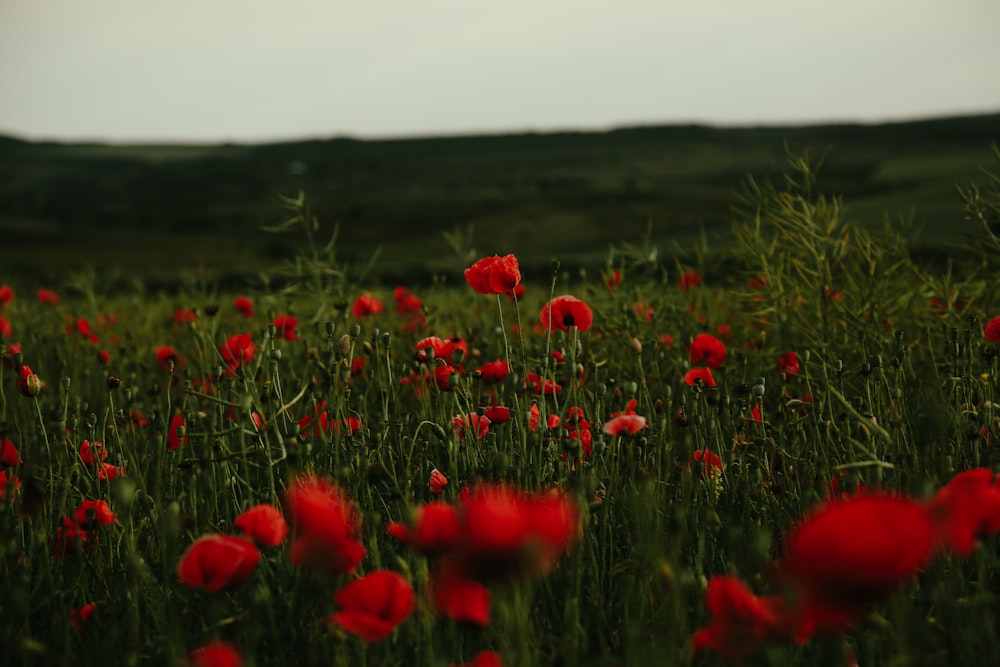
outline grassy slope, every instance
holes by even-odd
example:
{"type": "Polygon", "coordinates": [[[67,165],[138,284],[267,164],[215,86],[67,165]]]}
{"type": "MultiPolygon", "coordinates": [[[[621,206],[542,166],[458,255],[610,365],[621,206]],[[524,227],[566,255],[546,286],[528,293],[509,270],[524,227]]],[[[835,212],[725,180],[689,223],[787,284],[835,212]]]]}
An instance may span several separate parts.
{"type": "Polygon", "coordinates": [[[953,187],[977,177],[980,165],[992,166],[989,145],[1000,133],[1000,114],[893,124],[718,129],[702,126],[643,127],[600,133],[529,134],[374,141],[339,139],[261,145],[133,146],[33,143],[0,138],[0,229],[6,240],[0,248],[0,264],[8,274],[27,273],[53,276],[88,265],[130,274],[176,276],[179,270],[201,267],[212,275],[252,273],[289,255],[291,241],[256,231],[282,218],[275,196],[305,191],[322,222],[341,222],[341,254],[363,260],[381,246],[386,265],[408,275],[423,276],[454,259],[440,232],[473,224],[478,253],[517,252],[524,262],[545,262],[553,255],[570,262],[600,255],[609,241],[637,241],[652,223],[654,239],[682,252],[704,232],[719,245],[726,245],[737,192],[748,174],[764,179],[782,171],[787,152],[827,156],[819,184],[823,190],[845,195],[849,213],[874,226],[886,215],[912,215],[925,245],[960,244],[967,230],[953,187]]]}

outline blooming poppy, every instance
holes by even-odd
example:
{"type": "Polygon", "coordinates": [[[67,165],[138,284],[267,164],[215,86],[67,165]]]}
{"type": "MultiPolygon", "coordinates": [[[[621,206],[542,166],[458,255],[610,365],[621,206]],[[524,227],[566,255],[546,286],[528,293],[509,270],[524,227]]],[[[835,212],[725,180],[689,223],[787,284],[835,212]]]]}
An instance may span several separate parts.
{"type": "Polygon", "coordinates": [[[497,361],[488,362],[479,367],[478,371],[483,380],[490,383],[498,383],[503,381],[509,373],[509,368],[508,363],[504,360],[495,360],[497,361]]]}
{"type": "Polygon", "coordinates": [[[972,553],[977,538],[1000,532],[1000,492],[993,471],[985,468],[976,468],[958,474],[936,493],[928,507],[941,543],[958,556],[965,557],[972,553]]]}
{"type": "Polygon", "coordinates": [[[686,384],[693,386],[700,382],[709,387],[717,387],[716,382],[711,372],[711,369],[707,367],[695,367],[688,370],[683,377],[686,384]]]}
{"type": "Polygon", "coordinates": [[[646,418],[636,414],[621,414],[613,417],[603,425],[602,430],[605,433],[613,436],[628,435],[634,435],[644,428],[647,428],[646,418]]]}
{"type": "Polygon", "coordinates": [[[482,628],[488,626],[491,610],[491,594],[488,588],[478,581],[462,577],[445,567],[432,581],[432,587],[434,602],[439,612],[454,621],[482,628]]]}
{"type": "Polygon", "coordinates": [[[9,485],[13,492],[20,488],[21,482],[17,475],[12,474],[8,475],[6,471],[0,468],[0,501],[7,501],[7,489],[9,485]]]}
{"type": "Polygon", "coordinates": [[[571,295],[563,295],[554,298],[544,305],[540,313],[540,323],[544,329],[567,331],[571,327],[576,327],[580,332],[590,329],[593,323],[593,314],[591,309],[586,303],[571,295]]]}
{"type": "Polygon", "coordinates": [[[459,363],[468,356],[468,344],[461,337],[455,337],[445,340],[435,336],[431,336],[421,339],[416,345],[416,360],[423,362],[428,362],[434,359],[441,359],[450,364],[459,363]]]}
{"type": "Polygon", "coordinates": [[[523,379],[526,387],[531,390],[534,394],[539,395],[554,396],[561,392],[564,388],[551,379],[546,379],[543,381],[537,373],[532,372],[526,374],[523,379]]]}
{"type": "Polygon", "coordinates": [[[470,267],[464,271],[464,275],[469,285],[476,291],[482,294],[510,294],[520,282],[521,278],[517,259],[512,253],[502,257],[496,255],[478,260],[470,267]]]}
{"type": "Polygon", "coordinates": [[[90,621],[96,608],[95,603],[89,603],[77,608],[71,608],[69,611],[69,623],[76,631],[82,631],[90,621]]]}
{"type": "Polygon", "coordinates": [[[680,274],[678,278],[678,287],[680,290],[685,292],[693,288],[701,285],[703,281],[701,274],[697,271],[693,269],[688,269],[680,274]]]}
{"type": "Polygon", "coordinates": [[[692,364],[700,363],[704,363],[711,368],[718,368],[724,362],[727,352],[725,344],[713,335],[706,333],[699,333],[693,338],[689,347],[689,359],[692,364]]]}
{"type": "Polygon", "coordinates": [[[54,307],[58,305],[59,301],[59,297],[58,294],[51,290],[44,288],[39,288],[37,292],[37,299],[40,304],[46,305],[54,307]]]}
{"type": "Polygon", "coordinates": [[[83,500],[74,513],[74,521],[81,529],[90,530],[112,524],[118,519],[105,500],[83,500]]]}
{"type": "Polygon", "coordinates": [[[799,360],[795,352],[787,352],[779,358],[777,364],[778,370],[787,380],[790,376],[794,376],[798,374],[800,370],[799,360]]]}
{"type": "Polygon", "coordinates": [[[186,325],[194,323],[199,319],[197,315],[190,307],[175,310],[173,317],[175,324],[180,325],[186,325]]]}
{"type": "Polygon", "coordinates": [[[0,441],[0,467],[11,467],[22,463],[18,450],[10,440],[5,439],[0,441]]]}
{"type": "Polygon", "coordinates": [[[415,593],[406,578],[395,572],[382,569],[370,573],[341,587],[335,595],[335,600],[342,609],[327,618],[327,623],[333,623],[367,642],[376,642],[385,638],[413,612],[415,593]]]}
{"type": "Polygon", "coordinates": [[[694,451],[688,460],[688,466],[693,471],[699,463],[703,466],[703,471],[706,476],[714,476],[720,474],[724,469],[724,465],[720,457],[716,454],[707,449],[694,451]]]}
{"type": "Polygon", "coordinates": [[[437,365],[434,369],[434,377],[435,383],[439,390],[443,392],[447,392],[452,390],[458,381],[458,372],[454,366],[450,365],[437,365]]]}
{"type": "Polygon", "coordinates": [[[188,658],[188,667],[243,667],[244,663],[241,654],[235,646],[220,640],[216,640],[207,643],[191,651],[188,658]]]}
{"type": "Polygon", "coordinates": [[[246,318],[252,318],[254,311],[254,303],[249,297],[240,295],[235,297],[233,304],[237,311],[246,318]]]}
{"type": "Polygon", "coordinates": [[[276,329],[277,335],[288,341],[293,342],[297,340],[296,328],[298,325],[298,320],[293,315],[286,314],[276,316],[272,324],[276,329]]]}
{"type": "Polygon", "coordinates": [[[447,478],[439,470],[435,468],[430,473],[429,487],[432,494],[437,495],[441,495],[448,484],[447,478]]]}
{"type": "Polygon", "coordinates": [[[507,422],[509,420],[510,412],[510,408],[505,406],[492,405],[484,408],[484,416],[490,420],[491,424],[498,424],[507,422]]]}
{"type": "Polygon", "coordinates": [[[438,555],[454,549],[461,535],[461,520],[456,507],[441,501],[433,501],[420,506],[414,511],[412,526],[399,522],[391,522],[387,527],[387,532],[419,553],[426,555],[438,555]]]}
{"type": "Polygon", "coordinates": [[[214,593],[239,586],[252,574],[260,559],[260,554],[252,541],[241,537],[213,534],[207,534],[195,541],[182,556],[177,568],[178,582],[193,588],[200,588],[209,593],[214,593]]]}
{"type": "Polygon", "coordinates": [[[259,504],[247,510],[238,516],[233,522],[233,526],[249,538],[260,548],[274,547],[282,543],[285,539],[289,529],[286,521],[280,510],[269,504],[259,504]]]}
{"type": "Polygon", "coordinates": [[[602,281],[609,291],[615,291],[621,282],[622,278],[622,274],[620,270],[616,269],[609,274],[603,276],[602,281]]]}
{"type": "Polygon", "coordinates": [[[937,536],[930,514],[924,505],[908,498],[889,495],[873,494],[828,502],[803,519],[786,537],[783,569],[790,581],[798,587],[802,605],[803,627],[839,631],[851,626],[875,604],[912,579],[932,556],[937,536]]]}
{"type": "Polygon", "coordinates": [[[111,481],[123,475],[124,475],[124,468],[110,464],[106,462],[102,462],[99,466],[97,470],[98,479],[102,481],[111,481]]]}
{"type": "Polygon", "coordinates": [[[250,333],[233,335],[225,341],[220,347],[220,352],[224,360],[227,364],[227,375],[232,376],[238,368],[250,361],[257,355],[257,349],[250,333]]]}
{"type": "Polygon", "coordinates": [[[1000,315],[991,319],[986,323],[984,331],[984,337],[991,342],[1000,343],[1000,315]]]}
{"type": "Polygon", "coordinates": [[[396,304],[396,314],[406,319],[406,326],[408,331],[412,333],[426,327],[426,316],[423,309],[422,300],[408,291],[405,287],[399,286],[394,290],[394,297],[396,304]]]}
{"type": "Polygon", "coordinates": [[[358,540],[361,530],[361,513],[340,488],[325,478],[313,475],[305,475],[294,480],[286,492],[285,505],[292,524],[294,540],[291,552],[291,560],[294,566],[305,566],[327,570],[333,573],[352,573],[367,551],[358,540]]]}
{"type": "Polygon", "coordinates": [[[756,597],[739,578],[728,576],[713,576],[705,592],[706,606],[712,616],[712,624],[696,631],[692,638],[692,650],[696,653],[708,649],[729,660],[743,661],[767,643],[787,642],[795,638],[795,625],[781,596],[756,597]]]}
{"type": "Polygon", "coordinates": [[[458,415],[453,418],[453,426],[460,441],[464,440],[467,432],[471,432],[478,440],[482,440],[489,431],[490,420],[486,417],[477,413],[470,413],[466,415],[458,415]]]}
{"type": "Polygon", "coordinates": [[[357,318],[361,318],[381,313],[383,310],[383,303],[376,297],[369,294],[365,294],[358,297],[353,303],[351,309],[352,314],[357,318]]]}
{"type": "Polygon", "coordinates": [[[0,307],[4,307],[8,305],[14,298],[15,294],[13,288],[8,285],[2,285],[0,288],[0,307]]]}
{"type": "Polygon", "coordinates": [[[186,365],[186,360],[172,346],[158,346],[155,350],[156,361],[161,365],[165,372],[172,372],[173,369],[177,369],[186,365]]]}
{"type": "Polygon", "coordinates": [[[12,337],[13,333],[13,329],[11,324],[9,320],[5,317],[0,316],[0,339],[12,337]]]}

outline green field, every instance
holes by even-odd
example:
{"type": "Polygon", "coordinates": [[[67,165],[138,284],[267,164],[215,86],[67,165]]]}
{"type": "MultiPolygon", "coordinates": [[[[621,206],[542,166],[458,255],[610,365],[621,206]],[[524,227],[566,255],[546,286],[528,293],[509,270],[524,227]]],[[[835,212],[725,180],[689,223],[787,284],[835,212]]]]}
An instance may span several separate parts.
{"type": "Polygon", "coordinates": [[[648,230],[663,252],[683,256],[704,238],[715,250],[731,248],[734,211],[748,176],[761,180],[779,178],[790,154],[825,158],[817,184],[821,192],[844,195],[851,215],[870,227],[880,227],[885,217],[908,220],[915,252],[957,252],[978,229],[965,218],[954,187],[984,180],[979,168],[996,162],[989,146],[1000,136],[1000,114],[877,125],[717,128],[697,125],[629,128],[610,131],[362,141],[344,138],[258,145],[144,146],[36,143],[0,138],[0,263],[6,275],[61,277],[90,266],[104,275],[140,276],[169,283],[190,272],[216,279],[241,279],[268,270],[297,249],[283,238],[260,233],[260,227],[280,222],[284,214],[277,197],[304,192],[328,234],[339,224],[339,257],[352,266],[362,265],[381,247],[378,271],[388,282],[404,278],[426,282],[456,259],[441,232],[474,230],[474,247],[481,253],[514,252],[529,266],[542,266],[557,254],[568,267],[595,261],[613,241],[638,243],[648,230]]]}

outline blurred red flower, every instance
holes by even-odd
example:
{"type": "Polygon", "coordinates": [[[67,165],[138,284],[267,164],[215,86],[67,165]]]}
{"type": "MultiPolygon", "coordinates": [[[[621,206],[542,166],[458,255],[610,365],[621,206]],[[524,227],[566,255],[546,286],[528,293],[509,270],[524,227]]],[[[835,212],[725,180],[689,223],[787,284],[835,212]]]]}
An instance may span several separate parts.
{"type": "Polygon", "coordinates": [[[741,662],[756,652],[765,644],[788,642],[796,640],[795,625],[787,610],[784,599],[780,596],[756,597],[739,578],[728,576],[713,576],[709,582],[705,595],[706,605],[712,616],[712,624],[695,632],[692,638],[692,649],[694,653],[710,650],[729,660],[741,662]]]}
{"type": "Polygon", "coordinates": [[[466,434],[471,432],[475,436],[477,440],[481,440],[486,436],[489,431],[490,420],[485,416],[474,412],[466,415],[458,415],[453,418],[453,426],[459,440],[465,440],[466,434]]]}
{"type": "Polygon", "coordinates": [[[786,537],[783,570],[789,580],[798,587],[801,601],[802,628],[840,631],[849,627],[869,611],[870,607],[913,579],[933,555],[937,535],[927,508],[911,499],[896,496],[872,494],[828,502],[803,519],[786,537]]]}
{"type": "Polygon", "coordinates": [[[391,522],[387,527],[387,532],[417,552],[424,555],[439,555],[453,549],[459,540],[462,528],[459,514],[455,507],[442,501],[433,501],[420,506],[414,511],[412,525],[408,526],[401,522],[391,522]]]}
{"type": "Polygon", "coordinates": [[[18,450],[10,440],[5,439],[0,441],[0,467],[11,467],[23,463],[18,450]]]}
{"type": "Polygon", "coordinates": [[[104,481],[111,481],[124,474],[124,468],[104,462],[98,467],[97,474],[99,480],[104,481]]]}
{"type": "Polygon", "coordinates": [[[21,482],[17,475],[13,474],[8,475],[6,471],[0,468],[0,501],[7,501],[7,489],[10,484],[12,491],[16,492],[21,487],[21,482]]]}
{"type": "Polygon", "coordinates": [[[73,519],[77,526],[84,530],[91,530],[112,524],[118,519],[105,500],[84,500],[76,509],[74,513],[73,519]]]}
{"type": "Polygon", "coordinates": [[[790,379],[790,376],[796,376],[800,371],[800,364],[796,352],[787,352],[779,358],[777,363],[778,371],[784,376],[786,380],[790,379]]]}
{"type": "Polygon", "coordinates": [[[8,319],[4,317],[0,316],[0,339],[12,337],[13,333],[12,325],[8,319]]]}
{"type": "Polygon", "coordinates": [[[469,285],[476,291],[483,294],[510,294],[520,282],[521,278],[517,259],[512,253],[502,257],[496,255],[480,259],[463,272],[469,285]]]}
{"type": "Polygon", "coordinates": [[[39,288],[37,292],[37,299],[40,304],[47,305],[54,307],[58,305],[59,301],[59,297],[57,293],[51,290],[44,288],[39,288]]]}
{"type": "Polygon", "coordinates": [[[246,318],[252,318],[254,311],[254,302],[249,297],[240,295],[235,297],[233,304],[237,311],[246,318]]]}
{"type": "Polygon", "coordinates": [[[468,345],[462,338],[456,337],[446,340],[433,336],[419,340],[415,347],[417,361],[428,362],[434,359],[442,359],[449,364],[461,363],[468,355],[468,345]]]}
{"type": "Polygon", "coordinates": [[[291,552],[292,565],[324,569],[334,573],[352,573],[366,553],[364,546],[358,541],[361,530],[361,513],[340,488],[325,478],[313,475],[306,475],[295,479],[287,490],[285,501],[286,509],[291,519],[294,541],[291,552]]]}
{"type": "Polygon", "coordinates": [[[479,653],[470,661],[461,665],[452,664],[448,667],[505,667],[501,657],[498,653],[491,651],[483,651],[479,653]]]}
{"type": "Polygon", "coordinates": [[[615,291],[621,282],[622,278],[622,274],[620,270],[615,269],[609,274],[602,276],[602,281],[608,289],[610,291],[615,291]]]}
{"type": "Polygon", "coordinates": [[[540,312],[540,323],[545,329],[566,331],[570,328],[575,326],[580,332],[590,329],[593,323],[593,314],[591,308],[584,302],[574,296],[562,295],[555,298],[545,304],[540,312]]]}
{"type": "Polygon", "coordinates": [[[984,331],[984,337],[988,340],[992,342],[1000,343],[1000,315],[991,319],[986,323],[984,331]]]}
{"type": "Polygon", "coordinates": [[[289,529],[284,517],[280,510],[269,504],[259,504],[247,510],[238,516],[233,522],[233,526],[250,539],[260,548],[268,548],[277,546],[285,540],[289,529]]]}
{"type": "Polygon", "coordinates": [[[326,619],[328,623],[332,623],[368,642],[376,642],[385,638],[412,613],[414,606],[414,592],[408,581],[398,573],[383,569],[372,572],[341,587],[335,595],[335,600],[342,609],[326,619]]]}
{"type": "Polygon", "coordinates": [[[96,604],[92,603],[88,603],[78,608],[71,608],[69,611],[69,624],[77,631],[82,631],[90,621],[96,608],[96,604]]]}
{"type": "Polygon", "coordinates": [[[537,395],[555,396],[564,388],[551,379],[547,379],[543,381],[537,373],[532,372],[525,375],[523,380],[527,388],[537,395]]]}
{"type": "Polygon", "coordinates": [[[488,362],[482,365],[478,370],[483,380],[490,383],[498,383],[503,381],[509,373],[509,368],[508,363],[504,360],[495,360],[497,361],[488,362]]]}
{"type": "Polygon", "coordinates": [[[195,541],[182,556],[177,568],[178,582],[193,588],[200,588],[209,593],[214,593],[239,586],[252,574],[260,559],[260,553],[251,541],[241,537],[213,534],[207,534],[195,541]]]}
{"type": "Polygon", "coordinates": [[[724,469],[724,465],[720,457],[716,454],[707,449],[703,449],[694,451],[688,460],[688,467],[694,472],[700,463],[704,475],[710,477],[720,474],[724,469]]]}
{"type": "Polygon", "coordinates": [[[488,625],[490,616],[491,598],[490,591],[480,582],[462,577],[446,569],[434,577],[431,583],[435,605],[440,612],[454,621],[482,628],[488,625]]]}
{"type": "Polygon", "coordinates": [[[31,397],[37,396],[45,387],[44,381],[32,372],[31,368],[23,364],[18,371],[17,387],[18,391],[22,396],[31,397]]]}
{"type": "Polygon", "coordinates": [[[155,348],[155,356],[157,361],[166,372],[171,372],[170,362],[173,361],[173,370],[176,370],[186,365],[187,361],[172,346],[160,346],[155,348]]]}
{"type": "Polygon", "coordinates": [[[725,344],[713,335],[706,333],[699,333],[693,338],[689,347],[689,359],[692,364],[699,363],[704,363],[711,368],[718,368],[724,362],[727,352],[725,344]]]}
{"type": "Polygon", "coordinates": [[[378,298],[370,294],[365,294],[358,297],[353,303],[351,309],[352,314],[357,318],[361,318],[381,313],[383,310],[383,304],[378,298]]]}
{"type": "Polygon", "coordinates": [[[180,309],[175,310],[173,317],[175,324],[180,325],[187,325],[196,322],[198,318],[197,314],[190,308],[185,307],[180,309]]]}
{"type": "Polygon", "coordinates": [[[643,429],[648,427],[645,417],[632,413],[634,414],[620,414],[613,417],[603,425],[602,430],[605,434],[614,436],[627,435],[634,435],[643,429]]]}
{"type": "Polygon", "coordinates": [[[14,298],[15,294],[13,288],[8,285],[2,285],[0,288],[0,308],[7,306],[14,298]]]}
{"type": "Polygon", "coordinates": [[[277,331],[277,334],[287,341],[293,342],[298,340],[296,329],[298,325],[298,320],[293,315],[286,314],[276,316],[273,322],[273,324],[277,331]]]}
{"type": "Polygon", "coordinates": [[[684,380],[686,384],[693,386],[699,381],[709,387],[715,387],[717,386],[710,368],[704,367],[695,367],[690,369],[685,373],[684,380]]]}
{"type": "Polygon", "coordinates": [[[993,471],[985,468],[976,468],[958,474],[936,493],[929,505],[929,512],[942,544],[960,557],[967,557],[973,551],[977,538],[1000,533],[1000,491],[993,471]]]}
{"type": "Polygon", "coordinates": [[[693,269],[688,269],[681,273],[678,279],[678,288],[682,291],[687,291],[702,284],[703,280],[701,274],[697,271],[693,269]]]}
{"type": "Polygon", "coordinates": [[[407,330],[411,333],[423,329],[426,325],[426,317],[423,309],[422,300],[408,291],[405,287],[399,286],[394,290],[394,297],[396,304],[396,314],[406,319],[407,330]]]}
{"type": "Polygon", "coordinates": [[[241,654],[235,647],[228,643],[220,640],[216,640],[207,643],[195,649],[189,654],[187,667],[243,667],[244,663],[241,654]]]}
{"type": "Polygon", "coordinates": [[[179,414],[175,414],[172,418],[167,433],[167,437],[168,449],[173,450],[179,449],[182,446],[187,444],[188,440],[188,436],[186,430],[186,420],[179,414]]]}
{"type": "Polygon", "coordinates": [[[505,406],[491,406],[484,408],[484,416],[490,420],[491,424],[498,424],[507,422],[509,420],[510,412],[510,408],[505,406]]]}
{"type": "Polygon", "coordinates": [[[233,335],[225,341],[220,347],[220,352],[228,367],[226,372],[229,377],[233,376],[236,370],[254,358],[258,352],[250,333],[233,335]]]}

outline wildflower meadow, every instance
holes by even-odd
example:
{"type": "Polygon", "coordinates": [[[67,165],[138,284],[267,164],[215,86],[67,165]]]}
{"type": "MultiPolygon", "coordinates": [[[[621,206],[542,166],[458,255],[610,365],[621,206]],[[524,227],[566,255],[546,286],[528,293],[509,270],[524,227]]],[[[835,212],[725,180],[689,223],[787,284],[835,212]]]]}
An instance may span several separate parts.
{"type": "Polygon", "coordinates": [[[8,665],[154,665],[201,667],[312,665],[512,666],[787,665],[829,666],[999,664],[1000,504],[999,242],[1000,179],[984,170],[985,185],[957,188],[955,214],[979,221],[982,231],[961,261],[925,267],[911,257],[907,237],[890,222],[875,230],[852,221],[840,198],[817,192],[815,171],[806,159],[792,158],[784,182],[748,181],[733,216],[734,247],[701,247],[669,260],[643,239],[620,239],[595,266],[565,270],[554,238],[551,266],[530,269],[502,247],[479,253],[453,243],[454,270],[425,284],[381,285],[338,261],[336,243],[301,196],[284,200],[289,217],[262,231],[299,239],[281,280],[253,281],[237,293],[193,280],[172,294],[152,293],[140,282],[114,291],[103,289],[99,274],[40,284],[0,284],[0,652],[8,665]]]}

